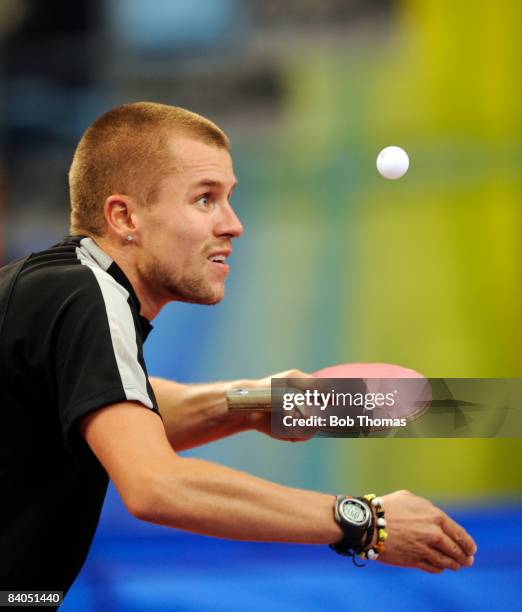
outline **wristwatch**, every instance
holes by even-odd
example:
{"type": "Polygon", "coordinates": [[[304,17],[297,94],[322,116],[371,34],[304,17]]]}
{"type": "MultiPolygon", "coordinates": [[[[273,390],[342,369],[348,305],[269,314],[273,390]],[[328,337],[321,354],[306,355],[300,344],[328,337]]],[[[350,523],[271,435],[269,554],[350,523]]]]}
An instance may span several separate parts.
{"type": "Polygon", "coordinates": [[[334,516],[336,521],[343,530],[343,538],[338,542],[329,546],[337,553],[346,556],[351,556],[361,551],[364,545],[373,532],[374,518],[373,512],[369,503],[363,499],[337,495],[334,508],[334,516]],[[367,535],[366,540],[362,542],[365,534],[367,535]]]}

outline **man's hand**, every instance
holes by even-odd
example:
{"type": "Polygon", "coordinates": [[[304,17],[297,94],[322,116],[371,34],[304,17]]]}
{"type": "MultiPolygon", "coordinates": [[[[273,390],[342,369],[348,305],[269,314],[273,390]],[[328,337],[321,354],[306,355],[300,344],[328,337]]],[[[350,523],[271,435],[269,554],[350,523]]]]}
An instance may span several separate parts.
{"type": "MultiPolygon", "coordinates": [[[[172,447],[177,451],[184,450],[244,431],[254,429],[270,435],[270,413],[233,412],[228,410],[226,395],[227,390],[245,388],[271,388],[271,376],[257,380],[238,380],[230,382],[218,382],[206,384],[183,384],[154,377],[149,379],[155,393],[167,436],[172,447]]],[[[299,378],[312,379],[311,383],[316,382],[310,375],[298,370],[290,370],[273,375],[279,378],[299,378]]]]}
{"type": "Polygon", "coordinates": [[[466,531],[441,510],[426,499],[417,496],[403,489],[383,497],[388,536],[384,550],[377,559],[384,563],[404,567],[414,567],[430,573],[439,573],[446,569],[459,570],[462,566],[467,567],[472,565],[474,560],[473,556],[477,549],[476,544],[466,531]]]}
{"type": "MultiPolygon", "coordinates": [[[[252,380],[242,380],[240,384],[234,383],[234,388],[246,388],[250,389],[261,388],[271,388],[271,378],[313,379],[316,387],[317,381],[312,375],[296,369],[292,369],[286,371],[274,374],[262,379],[252,380]]],[[[272,434],[271,427],[271,412],[252,412],[245,414],[250,429],[253,429],[277,439],[294,442],[299,441],[304,441],[308,439],[302,436],[294,438],[290,438],[286,437],[282,438],[272,434]]],[[[303,428],[299,428],[301,433],[303,428]]],[[[300,414],[297,416],[303,416],[300,414]]]]}

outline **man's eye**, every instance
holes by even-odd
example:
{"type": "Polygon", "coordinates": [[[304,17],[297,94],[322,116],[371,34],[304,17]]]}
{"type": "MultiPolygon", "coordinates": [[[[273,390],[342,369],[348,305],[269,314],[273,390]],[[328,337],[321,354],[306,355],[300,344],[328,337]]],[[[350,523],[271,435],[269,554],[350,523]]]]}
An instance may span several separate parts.
{"type": "Polygon", "coordinates": [[[210,196],[207,194],[202,196],[195,202],[199,205],[199,206],[203,208],[207,208],[211,206],[211,200],[210,196]]]}

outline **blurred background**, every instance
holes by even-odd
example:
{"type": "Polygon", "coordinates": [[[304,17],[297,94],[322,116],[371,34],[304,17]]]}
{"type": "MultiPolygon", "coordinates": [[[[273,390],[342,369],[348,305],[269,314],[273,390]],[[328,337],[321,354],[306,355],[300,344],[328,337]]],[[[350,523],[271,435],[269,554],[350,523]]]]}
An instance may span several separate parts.
{"type": "MultiPolygon", "coordinates": [[[[159,316],[146,348],[149,373],[188,382],[258,377],[294,367],[309,371],[345,361],[384,361],[413,368],[430,377],[522,377],[521,99],[522,5],[518,0],[476,3],[469,0],[144,0],[0,0],[1,87],[0,240],[3,263],[59,241],[68,231],[67,171],[79,136],[98,115],[123,102],[150,100],[186,107],[213,119],[232,139],[236,173],[241,183],[232,200],[247,232],[236,244],[225,301],[214,308],[171,303],[159,316]],[[400,145],[410,154],[410,170],[402,180],[386,181],[374,169],[378,152],[387,145],[400,145]]],[[[66,600],[64,610],[287,610],[366,609],[369,599],[388,609],[510,609],[521,595],[522,444],[520,440],[321,439],[291,445],[248,432],[190,453],[286,484],[336,493],[388,492],[403,487],[434,499],[465,525],[479,543],[475,568],[452,575],[431,576],[376,565],[362,570],[318,547],[227,543],[142,524],[129,517],[111,488],[90,557],[66,600]]]]}

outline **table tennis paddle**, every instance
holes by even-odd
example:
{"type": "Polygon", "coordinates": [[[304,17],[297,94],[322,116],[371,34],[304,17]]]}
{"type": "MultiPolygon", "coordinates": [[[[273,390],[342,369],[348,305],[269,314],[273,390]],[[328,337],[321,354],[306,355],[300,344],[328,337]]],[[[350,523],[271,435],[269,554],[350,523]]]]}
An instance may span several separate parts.
{"type": "MultiPolygon", "coordinates": [[[[375,409],[373,413],[375,417],[404,418],[408,422],[424,414],[429,407],[431,399],[431,388],[428,381],[419,373],[411,369],[391,364],[377,363],[348,363],[323,368],[313,373],[313,377],[319,379],[358,379],[363,382],[367,393],[384,394],[395,392],[400,399],[392,406],[380,407],[375,409]],[[409,379],[410,383],[404,382],[409,379]]],[[[227,399],[228,409],[234,412],[243,411],[270,412],[272,408],[272,397],[271,388],[240,388],[227,391],[227,399]]],[[[286,389],[286,391],[299,391],[299,389],[286,389]]]]}

